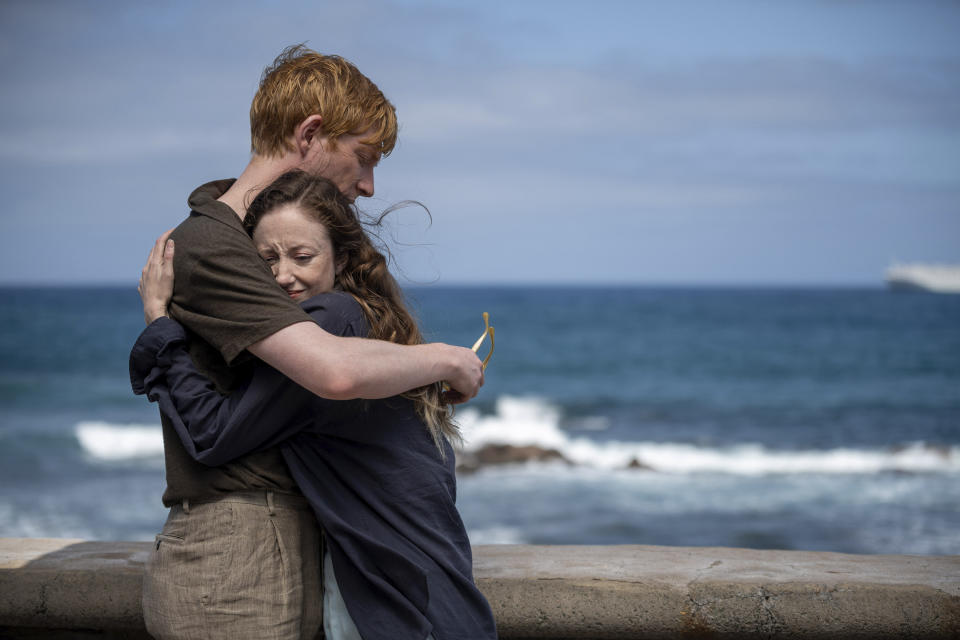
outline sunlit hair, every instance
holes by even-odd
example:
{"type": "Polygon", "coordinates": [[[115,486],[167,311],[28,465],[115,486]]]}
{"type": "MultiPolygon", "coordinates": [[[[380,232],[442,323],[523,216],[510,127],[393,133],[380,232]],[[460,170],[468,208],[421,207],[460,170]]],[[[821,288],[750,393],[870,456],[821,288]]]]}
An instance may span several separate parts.
{"type": "Polygon", "coordinates": [[[334,141],[344,134],[360,134],[370,129],[372,135],[360,142],[372,145],[384,156],[388,156],[396,144],[397,128],[395,109],[374,83],[347,60],[335,55],[322,55],[300,44],[286,48],[264,71],[250,111],[252,153],[265,156],[277,156],[295,149],[290,140],[298,125],[309,116],[319,114],[322,118],[322,132],[334,141]]]}
{"type": "MultiPolygon", "coordinates": [[[[340,269],[335,278],[335,288],[351,294],[362,307],[370,327],[369,337],[407,345],[421,344],[423,339],[416,322],[405,306],[399,285],[389,271],[386,258],[373,244],[360,221],[355,208],[329,180],[300,171],[291,171],[281,176],[258,195],[248,208],[243,224],[251,234],[264,216],[282,206],[294,205],[326,227],[334,250],[334,262],[340,269]]],[[[426,425],[437,446],[443,455],[442,437],[446,436],[454,444],[461,444],[461,434],[453,421],[451,406],[442,402],[440,384],[436,383],[409,391],[403,395],[413,400],[418,414],[426,425]]]]}

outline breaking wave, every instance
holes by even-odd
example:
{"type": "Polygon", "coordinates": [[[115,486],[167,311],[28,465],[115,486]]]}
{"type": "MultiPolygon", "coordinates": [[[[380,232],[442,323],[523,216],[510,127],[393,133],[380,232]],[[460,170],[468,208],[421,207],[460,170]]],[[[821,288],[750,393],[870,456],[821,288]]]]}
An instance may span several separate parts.
{"type": "MultiPolygon", "coordinates": [[[[795,450],[777,450],[760,444],[746,443],[722,447],[707,447],[684,443],[633,441],[599,441],[583,435],[573,436],[561,428],[562,411],[556,406],[540,398],[501,396],[497,400],[493,414],[482,414],[471,407],[457,413],[465,439],[467,452],[476,451],[488,445],[532,446],[556,450],[574,464],[599,469],[622,469],[631,465],[654,471],[668,473],[721,473],[743,475],[786,474],[871,474],[889,472],[925,473],[960,473],[960,445],[937,447],[918,442],[885,448],[847,448],[795,450]]],[[[160,425],[136,424],[116,424],[99,421],[84,421],[75,425],[75,435],[84,452],[97,460],[114,462],[126,460],[162,457],[164,451],[160,425]]]]}
{"type": "Polygon", "coordinates": [[[613,441],[601,442],[585,437],[573,437],[560,428],[561,412],[558,407],[538,398],[502,396],[497,400],[494,414],[484,415],[473,409],[463,410],[457,415],[465,437],[467,452],[475,451],[487,445],[502,444],[555,449],[574,464],[603,469],[620,469],[632,464],[656,471],[672,473],[722,473],[744,475],[783,474],[871,474],[885,472],[936,473],[960,473],[960,446],[935,447],[919,442],[897,447],[872,449],[842,448],[819,450],[776,450],[757,444],[747,443],[725,447],[702,447],[690,444],[634,441],[613,441]]]}
{"type": "Polygon", "coordinates": [[[123,425],[97,421],[84,421],[75,425],[76,438],[84,451],[95,459],[107,461],[119,461],[140,458],[151,458],[163,455],[162,431],[159,425],[129,424],[123,425]]]}

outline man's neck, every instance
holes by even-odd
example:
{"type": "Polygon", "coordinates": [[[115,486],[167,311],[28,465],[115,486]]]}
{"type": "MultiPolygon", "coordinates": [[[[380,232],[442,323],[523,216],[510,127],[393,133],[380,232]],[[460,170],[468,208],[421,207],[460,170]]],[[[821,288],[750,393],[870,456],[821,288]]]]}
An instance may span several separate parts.
{"type": "Polygon", "coordinates": [[[217,199],[231,207],[241,220],[245,217],[248,206],[257,195],[268,185],[285,172],[296,167],[296,157],[293,153],[277,157],[266,157],[254,155],[248,165],[230,188],[217,199]]]}

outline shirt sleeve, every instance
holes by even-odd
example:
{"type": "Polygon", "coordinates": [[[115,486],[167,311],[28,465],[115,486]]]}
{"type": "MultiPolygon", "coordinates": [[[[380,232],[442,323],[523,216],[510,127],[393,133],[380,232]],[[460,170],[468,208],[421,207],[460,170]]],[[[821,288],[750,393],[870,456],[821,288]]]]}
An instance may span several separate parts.
{"type": "Polygon", "coordinates": [[[203,215],[193,214],[174,231],[176,250],[174,261],[175,288],[170,307],[171,315],[198,336],[218,350],[228,364],[251,345],[292,324],[311,320],[304,312],[276,283],[270,270],[256,252],[254,245],[243,229],[203,215]]]}
{"type": "MultiPolygon", "coordinates": [[[[186,337],[183,327],[172,319],[164,317],[149,325],[136,341],[130,356],[131,383],[135,393],[147,395],[170,420],[188,454],[197,461],[210,466],[218,466],[254,451],[274,446],[323,418],[324,410],[344,404],[318,398],[263,362],[256,366],[251,378],[228,396],[221,394],[209,380],[197,370],[186,348],[186,337]]],[[[345,310],[341,295],[333,294],[326,305],[322,297],[309,300],[310,315],[325,329],[337,335],[365,335],[366,322],[359,322],[353,313],[345,310]]]]}

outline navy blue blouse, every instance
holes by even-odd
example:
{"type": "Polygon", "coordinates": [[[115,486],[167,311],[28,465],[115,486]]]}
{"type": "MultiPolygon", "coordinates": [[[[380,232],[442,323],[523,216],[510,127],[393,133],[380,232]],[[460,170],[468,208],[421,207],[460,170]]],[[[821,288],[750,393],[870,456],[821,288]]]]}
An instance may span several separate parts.
{"type": "MultiPolygon", "coordinates": [[[[330,401],[315,396],[264,363],[259,363],[246,383],[226,397],[217,391],[211,382],[196,370],[186,349],[185,330],[171,318],[160,318],[145,329],[131,351],[130,362],[131,383],[136,394],[146,393],[171,420],[187,451],[198,461],[215,467],[247,453],[278,444],[297,484],[313,508],[327,538],[337,580],[351,616],[365,640],[406,638],[422,640],[430,633],[438,640],[497,638],[491,608],[473,582],[471,547],[455,504],[454,452],[445,440],[443,457],[408,399],[397,397],[380,400],[330,401]]],[[[360,305],[347,293],[334,292],[313,297],[302,305],[325,330],[339,336],[366,336],[369,329],[360,305]]]]}

